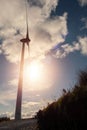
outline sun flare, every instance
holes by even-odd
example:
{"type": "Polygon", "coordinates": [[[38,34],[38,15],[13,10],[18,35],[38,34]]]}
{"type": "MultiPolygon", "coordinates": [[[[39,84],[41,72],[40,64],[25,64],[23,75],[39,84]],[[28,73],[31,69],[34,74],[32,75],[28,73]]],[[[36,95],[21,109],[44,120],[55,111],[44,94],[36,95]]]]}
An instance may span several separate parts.
{"type": "Polygon", "coordinates": [[[48,66],[47,66],[42,62],[38,61],[34,61],[29,63],[27,62],[25,63],[24,68],[24,86],[27,88],[24,90],[28,90],[31,91],[29,90],[34,91],[34,90],[36,91],[43,90],[48,88],[51,87],[51,86],[53,82],[53,77],[55,77],[52,70],[52,67],[48,66]]]}
{"type": "Polygon", "coordinates": [[[37,62],[31,62],[30,65],[26,65],[24,69],[24,77],[28,79],[26,80],[29,80],[33,82],[39,80],[40,80],[40,79],[42,75],[42,67],[43,67],[41,63],[37,62]]]}

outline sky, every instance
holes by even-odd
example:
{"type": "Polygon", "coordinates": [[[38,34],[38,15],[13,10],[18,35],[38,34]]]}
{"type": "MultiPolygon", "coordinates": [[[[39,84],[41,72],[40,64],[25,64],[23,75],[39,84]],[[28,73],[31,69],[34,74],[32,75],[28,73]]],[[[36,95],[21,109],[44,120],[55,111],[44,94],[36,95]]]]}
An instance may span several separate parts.
{"type": "MultiPolygon", "coordinates": [[[[31,117],[40,109],[45,108],[48,103],[53,101],[59,98],[62,94],[62,90],[63,88],[67,90],[72,90],[78,79],[78,75],[80,70],[85,70],[87,67],[87,62],[86,64],[87,58],[87,0],[71,0],[73,1],[65,0],[28,0],[27,3],[28,20],[29,26],[29,32],[31,41],[30,44],[30,52],[28,55],[28,50],[26,45],[25,56],[24,78],[23,85],[22,110],[22,118],[31,117]],[[35,73],[37,78],[30,79],[31,74],[29,77],[30,70],[25,68],[29,68],[30,64],[33,66],[37,66],[38,70],[39,71],[35,73]]],[[[26,36],[26,13],[25,8],[26,0],[0,0],[0,116],[8,116],[14,119],[17,90],[18,85],[19,67],[21,50],[21,46],[20,39],[26,36]]]]}

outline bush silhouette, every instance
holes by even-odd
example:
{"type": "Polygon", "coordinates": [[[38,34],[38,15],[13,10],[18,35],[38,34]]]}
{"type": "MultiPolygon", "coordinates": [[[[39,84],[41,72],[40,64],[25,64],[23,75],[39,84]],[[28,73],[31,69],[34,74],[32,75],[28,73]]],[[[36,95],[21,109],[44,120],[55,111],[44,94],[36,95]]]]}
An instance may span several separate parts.
{"type": "Polygon", "coordinates": [[[0,120],[0,122],[9,121],[11,119],[7,117],[1,117],[0,120]]]}
{"type": "Polygon", "coordinates": [[[45,109],[41,110],[37,113],[38,125],[40,130],[77,130],[81,129],[81,125],[87,120],[87,71],[81,71],[79,74],[78,83],[74,86],[72,90],[67,91],[64,89],[63,88],[63,93],[61,97],[56,101],[48,105],[45,109]]]}

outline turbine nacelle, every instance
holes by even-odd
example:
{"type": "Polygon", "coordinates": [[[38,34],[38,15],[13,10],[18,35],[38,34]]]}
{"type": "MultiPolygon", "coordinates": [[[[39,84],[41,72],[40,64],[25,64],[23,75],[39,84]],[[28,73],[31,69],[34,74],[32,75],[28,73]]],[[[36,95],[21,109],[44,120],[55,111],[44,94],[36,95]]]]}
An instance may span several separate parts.
{"type": "Polygon", "coordinates": [[[24,38],[20,40],[22,43],[29,43],[30,41],[30,39],[28,38],[24,38]]]}

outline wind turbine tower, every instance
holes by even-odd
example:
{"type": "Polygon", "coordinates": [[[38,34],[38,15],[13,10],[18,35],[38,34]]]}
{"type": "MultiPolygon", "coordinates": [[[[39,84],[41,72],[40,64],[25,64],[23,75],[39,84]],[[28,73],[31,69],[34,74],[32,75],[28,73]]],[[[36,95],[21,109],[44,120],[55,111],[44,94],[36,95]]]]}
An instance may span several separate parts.
{"type": "Polygon", "coordinates": [[[26,32],[26,37],[20,40],[20,41],[22,44],[21,56],[20,67],[19,76],[18,87],[17,96],[16,105],[15,116],[15,120],[20,120],[21,119],[21,115],[22,101],[22,94],[23,80],[23,75],[24,61],[25,49],[25,45],[27,45],[29,50],[29,46],[30,41],[28,29],[28,21],[27,8],[27,2],[26,4],[26,27],[27,25],[26,32]]]}

